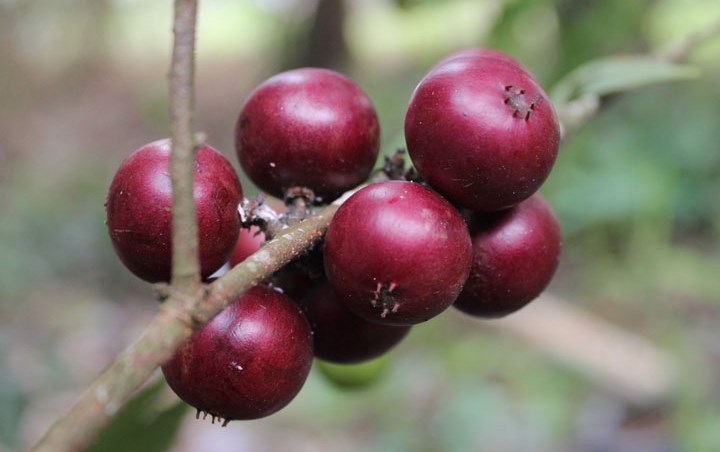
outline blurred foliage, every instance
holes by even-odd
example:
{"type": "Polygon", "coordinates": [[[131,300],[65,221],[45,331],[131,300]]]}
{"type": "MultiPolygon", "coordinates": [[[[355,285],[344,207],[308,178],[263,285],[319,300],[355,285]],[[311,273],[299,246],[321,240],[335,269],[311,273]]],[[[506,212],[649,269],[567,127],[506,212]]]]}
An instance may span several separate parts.
{"type": "Polygon", "coordinates": [[[554,85],[550,95],[554,104],[560,106],[564,105],[571,101],[585,96],[602,97],[623,92],[635,90],[654,84],[697,78],[700,72],[694,67],[683,66],[647,56],[621,56],[593,60],[578,67],[554,85]]]}
{"type": "Polygon", "coordinates": [[[166,386],[161,378],[143,390],[123,408],[110,425],[106,428],[89,449],[90,452],[124,452],[130,450],[137,452],[161,452],[169,449],[175,440],[181,422],[188,411],[188,406],[181,402],[174,401],[171,405],[163,408],[159,407],[158,400],[166,386]]]}
{"type": "MultiPolygon", "coordinates": [[[[6,354],[4,349],[5,345],[0,345],[0,444],[3,444],[12,449],[19,449],[20,445],[20,438],[18,431],[29,396],[25,394],[20,384],[11,376],[7,370],[7,364],[4,357],[6,354]]],[[[9,339],[0,334],[0,339],[4,339],[1,344],[6,344],[10,342],[9,339]]]]}
{"type": "MultiPolygon", "coordinates": [[[[429,66],[447,53],[469,46],[489,46],[508,52],[524,63],[552,93],[602,94],[598,115],[565,138],[555,169],[542,190],[557,210],[566,238],[562,264],[551,290],[629,329],[645,335],[672,352],[683,371],[674,406],[668,409],[666,450],[719,450],[720,396],[720,278],[720,127],[720,38],[702,45],[679,66],[658,65],[657,61],[627,58],[667,50],[667,45],[720,21],[720,4],[715,0],[347,0],[344,34],[349,54],[346,70],[372,97],[381,121],[385,153],[403,145],[403,116],[411,92],[429,66]]],[[[105,230],[103,204],[109,180],[122,159],[145,142],[167,135],[166,77],[171,39],[170,3],[141,0],[0,0],[0,252],[0,442],[12,449],[24,448],[46,428],[48,405],[59,413],[68,401],[60,397],[70,387],[75,394],[85,383],[60,347],[92,340],[59,330],[85,318],[76,310],[52,305],[71,302],[76,294],[147,318],[155,308],[150,288],[132,277],[115,259],[105,230]],[[45,361],[43,379],[30,375],[27,353],[45,361]],[[46,398],[58,392],[54,406],[46,398]],[[29,337],[28,323],[38,332],[29,337]]],[[[621,450],[606,437],[623,438],[606,408],[598,409],[592,400],[613,398],[523,342],[487,331],[479,321],[460,321],[454,313],[416,328],[395,354],[384,379],[362,391],[336,391],[315,371],[295,403],[269,420],[212,431],[216,435],[257,435],[280,450],[283,433],[326,449],[403,451],[534,450],[621,450]],[[592,435],[583,434],[586,424],[597,427],[592,435]]],[[[216,0],[201,3],[197,56],[198,127],[234,162],[232,132],[242,100],[258,82],[287,65],[303,63],[288,57],[302,52],[313,23],[314,0],[216,0]]],[[[159,386],[153,386],[130,405],[100,442],[125,450],[170,447],[183,410],[179,404],[158,412],[159,386]]],[[[100,322],[96,314],[93,324],[75,330],[117,331],[122,320],[112,315],[100,322]]],[[[256,191],[244,177],[248,196],[256,191]]],[[[87,367],[102,368],[104,360],[87,367]]]]}

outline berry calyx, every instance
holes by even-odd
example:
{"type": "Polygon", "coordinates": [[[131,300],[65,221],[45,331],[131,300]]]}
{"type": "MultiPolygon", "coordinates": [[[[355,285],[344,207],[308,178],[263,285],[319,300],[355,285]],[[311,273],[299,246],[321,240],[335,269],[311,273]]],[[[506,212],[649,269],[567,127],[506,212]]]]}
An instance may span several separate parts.
{"type": "Polygon", "coordinates": [[[309,321],[313,331],[314,349],[316,357],[326,361],[346,364],[363,362],[377,357],[385,353],[397,345],[410,332],[411,326],[391,326],[370,322],[356,315],[344,305],[330,284],[325,281],[315,288],[305,297],[298,301],[309,321]]]}

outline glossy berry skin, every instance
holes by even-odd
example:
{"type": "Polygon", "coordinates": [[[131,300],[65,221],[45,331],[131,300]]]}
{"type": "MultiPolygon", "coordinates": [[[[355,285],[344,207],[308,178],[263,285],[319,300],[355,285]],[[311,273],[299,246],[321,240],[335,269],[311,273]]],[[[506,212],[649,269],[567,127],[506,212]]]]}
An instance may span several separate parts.
{"type": "MultiPolygon", "coordinates": [[[[234,249],[229,259],[228,263],[231,268],[235,266],[260,249],[266,240],[265,233],[257,226],[253,225],[248,228],[244,227],[240,228],[238,239],[234,249]]],[[[282,203],[270,201],[267,206],[280,215],[286,211],[286,206],[282,203]]]]}
{"type": "Polygon", "coordinates": [[[363,362],[377,357],[385,353],[397,345],[410,332],[411,326],[389,326],[367,321],[351,312],[339,299],[333,288],[328,282],[324,281],[310,292],[306,297],[298,301],[310,323],[313,333],[314,349],[316,357],[329,362],[346,364],[363,362]]]}
{"type": "Polygon", "coordinates": [[[410,325],[422,322],[436,316],[450,306],[459,293],[469,273],[472,257],[472,246],[467,228],[460,213],[441,196],[422,185],[413,182],[389,181],[368,186],[353,194],[337,211],[328,229],[324,247],[325,272],[330,282],[346,306],[357,315],[370,321],[393,325],[410,325]]]}
{"type": "MultiPolygon", "coordinates": [[[[148,282],[168,282],[171,276],[172,228],[172,191],[169,167],[170,163],[171,144],[169,140],[160,140],[148,144],[138,149],[123,162],[114,177],[110,187],[106,203],[107,223],[110,237],[116,253],[125,266],[135,275],[148,282]]],[[[194,196],[197,212],[200,262],[202,277],[208,277],[226,262],[237,240],[240,226],[240,221],[237,208],[242,198],[242,189],[236,173],[230,162],[218,151],[207,145],[202,145],[197,150],[194,172],[194,196]]]]}
{"type": "Polygon", "coordinates": [[[193,336],[162,369],[168,384],[179,397],[199,411],[227,421],[256,419],[267,416],[283,408],[297,395],[309,374],[313,357],[311,330],[306,319],[296,304],[279,292],[267,286],[260,285],[252,289],[224,310],[193,336]]]}
{"type": "Polygon", "coordinates": [[[446,65],[449,61],[466,58],[486,58],[500,60],[515,66],[525,71],[528,71],[521,63],[506,53],[494,49],[482,48],[469,48],[454,53],[448,56],[435,65],[436,68],[440,68],[446,65]]]}
{"type": "MultiPolygon", "coordinates": [[[[305,272],[300,262],[303,261],[309,257],[309,253],[302,256],[301,260],[297,260],[275,272],[269,280],[274,287],[279,289],[295,301],[306,294],[314,284],[314,283],[305,272]]],[[[249,228],[242,228],[240,231],[238,241],[228,263],[231,268],[242,262],[260,249],[265,240],[265,236],[257,226],[252,226],[249,228]]],[[[312,255],[319,252],[316,250],[311,250],[312,255]]]]}
{"type": "Polygon", "coordinates": [[[243,261],[248,257],[260,249],[265,240],[265,236],[258,226],[252,226],[249,228],[241,228],[239,233],[237,242],[229,259],[229,264],[231,268],[243,261]]]}
{"type": "Polygon", "coordinates": [[[256,185],[269,194],[282,198],[287,189],[300,186],[312,189],[316,196],[328,201],[365,180],[374,166],[379,148],[379,122],[373,106],[367,95],[351,80],[334,71],[316,68],[302,68],[280,73],[265,81],[253,91],[245,101],[236,124],[235,143],[238,157],[243,170],[256,185]]]}
{"type": "Polygon", "coordinates": [[[435,66],[423,79],[413,93],[405,118],[405,134],[408,151],[417,170],[426,182],[453,203],[477,211],[495,211],[510,207],[529,197],[543,184],[552,168],[557,155],[560,138],[559,124],[549,98],[531,75],[509,57],[484,56],[476,49],[449,58],[435,66]]]}
{"type": "Polygon", "coordinates": [[[456,308],[470,315],[493,318],[507,315],[520,309],[538,296],[550,282],[558,265],[562,244],[561,230],[552,208],[540,194],[536,194],[511,209],[501,212],[468,214],[468,222],[473,240],[473,265],[470,275],[462,292],[454,304],[456,308]]]}

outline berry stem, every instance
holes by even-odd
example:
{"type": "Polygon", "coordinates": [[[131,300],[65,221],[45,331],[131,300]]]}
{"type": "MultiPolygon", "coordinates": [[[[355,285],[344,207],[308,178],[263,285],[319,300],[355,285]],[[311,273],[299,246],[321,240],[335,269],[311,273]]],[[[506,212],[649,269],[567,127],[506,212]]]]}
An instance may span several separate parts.
{"type": "Polygon", "coordinates": [[[195,149],[194,134],[194,63],[197,11],[197,0],[176,0],[173,31],[174,39],[170,72],[170,108],[172,141],[171,176],[173,191],[173,224],[172,283],[177,287],[200,287],[200,269],[198,255],[198,229],[196,219],[196,209],[193,194],[195,149]]]}

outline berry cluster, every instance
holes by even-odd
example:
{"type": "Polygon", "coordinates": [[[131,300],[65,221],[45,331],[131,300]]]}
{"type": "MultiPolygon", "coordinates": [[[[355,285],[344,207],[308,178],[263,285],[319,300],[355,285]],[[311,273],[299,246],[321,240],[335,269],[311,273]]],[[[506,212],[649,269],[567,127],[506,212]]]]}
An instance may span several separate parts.
{"type": "MultiPolygon", "coordinates": [[[[374,183],[356,191],[339,207],[322,244],[237,300],[194,335],[163,369],[167,382],[181,398],[202,412],[226,420],[262,418],[282,408],[298,393],[308,375],[314,357],[332,363],[359,363],[381,356],[402,341],[414,325],[429,320],[452,306],[475,317],[500,317],[520,309],[543,291],[556,271],[561,247],[561,232],[551,207],[537,192],[554,164],[560,139],[559,125],[548,96],[523,65],[501,52],[473,48],[450,56],[434,66],[414,90],[405,119],[406,146],[415,168],[414,177],[401,177],[411,172],[385,171],[399,179],[374,183]]],[[[291,209],[299,192],[310,205],[325,203],[368,179],[379,154],[379,121],[370,99],[354,82],[332,70],[306,68],[284,72],[265,81],[247,97],[234,129],[237,154],[242,169],[255,184],[269,194],[286,200],[291,209]]],[[[107,202],[107,223],[114,248],[123,263],[137,276],[152,283],[170,280],[171,192],[169,173],[170,142],[153,142],[137,150],[122,164],[111,185],[107,202]]],[[[204,144],[196,152],[195,192],[202,276],[206,278],[228,261],[234,266],[261,247],[268,230],[241,228],[238,211],[243,191],[231,164],[218,152],[204,144]]],[[[279,217],[289,222],[298,217],[289,211],[279,217]]]]}

